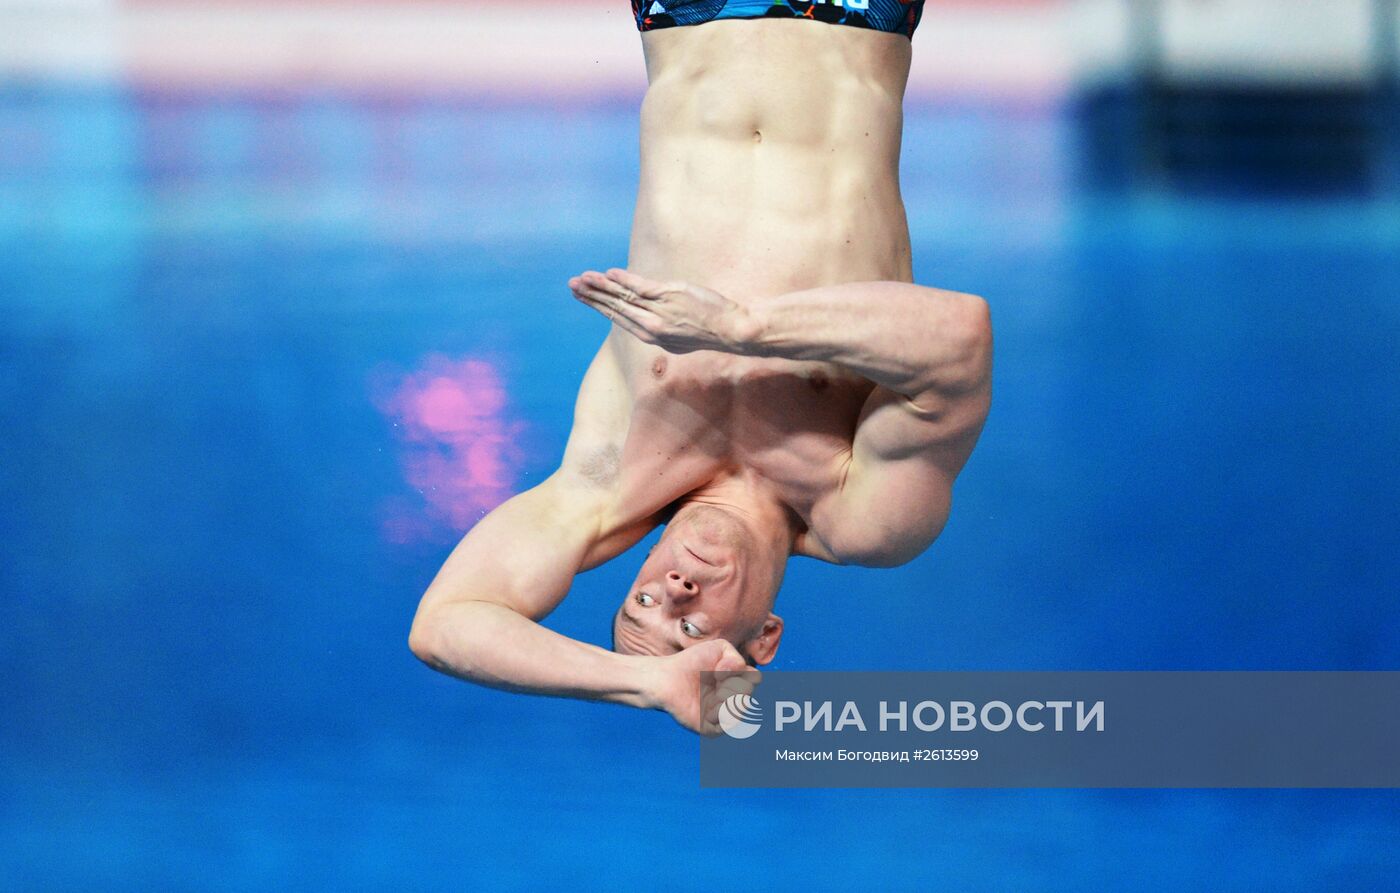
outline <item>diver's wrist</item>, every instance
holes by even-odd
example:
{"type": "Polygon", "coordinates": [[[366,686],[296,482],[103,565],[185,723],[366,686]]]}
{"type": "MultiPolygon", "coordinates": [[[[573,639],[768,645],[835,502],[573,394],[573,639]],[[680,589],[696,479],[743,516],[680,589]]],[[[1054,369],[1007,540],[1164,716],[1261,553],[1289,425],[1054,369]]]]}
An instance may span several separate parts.
{"type": "Polygon", "coordinates": [[[619,687],[619,696],[615,699],[624,705],[645,709],[662,709],[663,699],[662,693],[663,687],[660,659],[655,657],[639,655],[623,655],[613,654],[621,663],[619,664],[625,684],[619,687]]]}
{"type": "Polygon", "coordinates": [[[728,352],[738,355],[749,356],[761,356],[766,315],[760,303],[751,303],[737,305],[736,309],[729,315],[726,337],[728,352]]]}

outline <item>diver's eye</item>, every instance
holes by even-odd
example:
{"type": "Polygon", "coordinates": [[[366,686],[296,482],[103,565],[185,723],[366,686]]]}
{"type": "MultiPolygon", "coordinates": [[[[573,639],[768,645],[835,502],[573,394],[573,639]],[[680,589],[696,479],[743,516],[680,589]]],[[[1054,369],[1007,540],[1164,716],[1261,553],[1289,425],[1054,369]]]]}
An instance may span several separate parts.
{"type": "Polygon", "coordinates": [[[700,630],[687,620],[681,621],[681,628],[684,634],[692,638],[700,638],[704,635],[700,630]]]}
{"type": "Polygon", "coordinates": [[[655,600],[649,595],[643,592],[639,592],[635,597],[635,601],[640,605],[646,607],[650,607],[656,604],[655,600]]]}

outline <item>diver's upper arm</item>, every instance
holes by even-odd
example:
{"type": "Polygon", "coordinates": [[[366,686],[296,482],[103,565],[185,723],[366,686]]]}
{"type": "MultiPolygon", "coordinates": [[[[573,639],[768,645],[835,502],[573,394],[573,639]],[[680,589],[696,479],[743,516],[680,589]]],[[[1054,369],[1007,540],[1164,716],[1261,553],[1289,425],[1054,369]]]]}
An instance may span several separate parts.
{"type": "Polygon", "coordinates": [[[537,621],[549,614],[569,592],[574,576],[624,550],[637,538],[608,529],[608,513],[615,500],[621,445],[626,429],[627,411],[625,385],[607,342],[594,358],[582,381],[575,406],[574,422],[559,469],[538,485],[509,499],[476,524],[456,547],[425,594],[420,610],[446,600],[472,600],[499,603],[537,621]]]}
{"type": "Polygon", "coordinates": [[[906,563],[925,551],[942,531],[951,509],[952,485],[970,455],[984,422],[990,397],[985,390],[954,398],[926,398],[918,402],[884,388],[875,388],[862,411],[840,488],[819,503],[813,514],[813,532],[839,563],[869,566],[893,566],[906,563]]]}
{"type": "Polygon", "coordinates": [[[575,575],[581,570],[598,535],[603,501],[583,487],[571,486],[567,476],[557,472],[541,484],[509,499],[476,524],[455,548],[424,595],[420,611],[446,601],[472,600],[498,603],[537,621],[548,615],[567,594],[575,575]]]}
{"type": "Polygon", "coordinates": [[[915,460],[904,460],[849,474],[843,488],[822,501],[813,515],[813,532],[825,548],[827,559],[842,564],[876,567],[892,567],[907,563],[926,550],[942,531],[951,507],[951,480],[937,468],[915,460]]]}

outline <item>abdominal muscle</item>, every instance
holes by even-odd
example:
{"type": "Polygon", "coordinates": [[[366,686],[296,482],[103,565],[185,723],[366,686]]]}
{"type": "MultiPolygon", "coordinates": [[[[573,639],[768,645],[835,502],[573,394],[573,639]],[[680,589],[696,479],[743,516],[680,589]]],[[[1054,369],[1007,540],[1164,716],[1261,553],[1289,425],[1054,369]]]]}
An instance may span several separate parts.
{"type": "MultiPolygon", "coordinates": [[[[908,71],[910,41],[903,36],[808,21],[733,20],[645,33],[643,39],[650,83],[641,114],[641,176],[628,260],[629,270],[657,279],[690,281],[719,291],[737,302],[830,284],[882,280],[912,281],[908,228],[898,184],[902,96],[908,71]]],[[[622,502],[651,511],[724,475],[751,475],[756,485],[772,487],[801,516],[824,494],[839,485],[859,412],[871,383],[829,364],[741,358],[710,352],[673,356],[615,330],[603,350],[611,353],[631,403],[629,431],[621,451],[622,502]]]]}
{"type": "Polygon", "coordinates": [[[645,33],[643,39],[650,84],[641,112],[641,174],[628,265],[641,275],[693,281],[739,300],[835,283],[874,280],[911,281],[909,234],[898,182],[903,93],[909,64],[909,40],[903,36],[817,22],[785,20],[729,20],[645,33]]]}

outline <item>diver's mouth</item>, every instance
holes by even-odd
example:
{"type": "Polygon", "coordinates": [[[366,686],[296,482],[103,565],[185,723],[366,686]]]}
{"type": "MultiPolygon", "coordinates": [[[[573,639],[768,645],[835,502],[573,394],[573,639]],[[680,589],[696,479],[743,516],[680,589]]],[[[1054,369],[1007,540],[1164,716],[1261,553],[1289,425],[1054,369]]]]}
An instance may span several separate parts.
{"type": "Polygon", "coordinates": [[[688,546],[683,546],[688,553],[699,561],[710,566],[718,566],[713,562],[708,560],[694,551],[688,546]]]}

